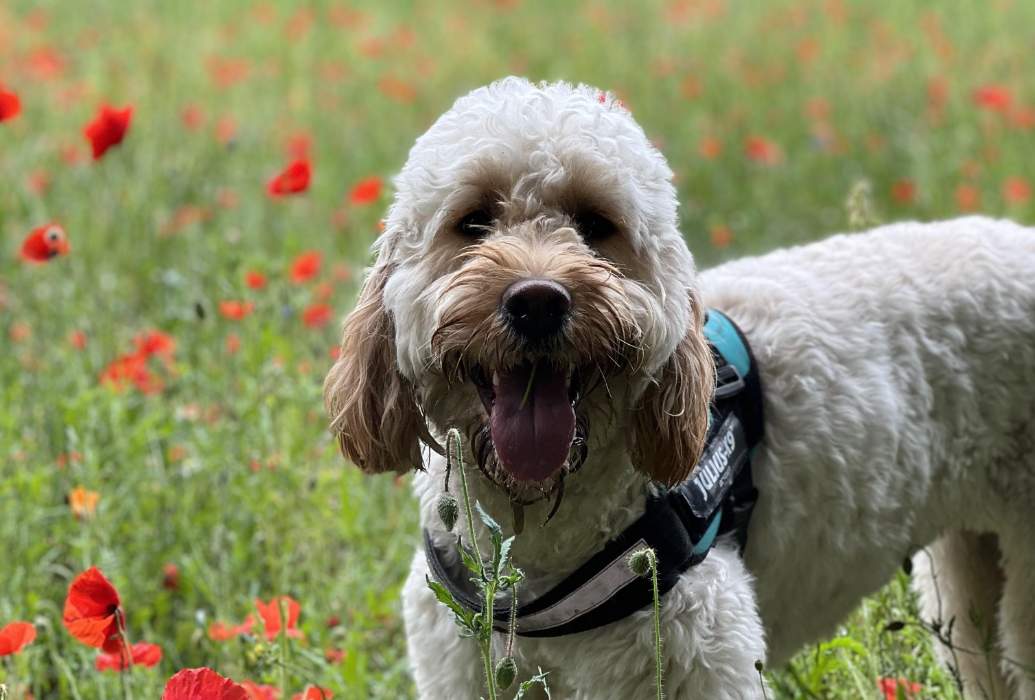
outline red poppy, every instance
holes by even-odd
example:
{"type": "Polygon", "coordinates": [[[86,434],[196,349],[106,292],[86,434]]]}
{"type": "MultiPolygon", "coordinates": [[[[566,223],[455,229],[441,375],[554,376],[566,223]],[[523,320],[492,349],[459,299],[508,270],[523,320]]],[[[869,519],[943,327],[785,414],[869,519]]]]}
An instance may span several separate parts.
{"type": "Polygon", "coordinates": [[[96,567],[92,567],[76,577],[71,584],[66,598],[63,615],[63,623],[71,635],[79,641],[89,646],[98,647],[109,653],[118,653],[122,646],[122,639],[117,618],[121,616],[120,599],[115,588],[96,567]]]}
{"type": "Polygon", "coordinates": [[[19,97],[16,93],[12,92],[0,87],[0,122],[11,120],[19,115],[21,111],[21,105],[19,97]]]}
{"type": "Polygon", "coordinates": [[[329,305],[322,303],[316,303],[309,306],[303,311],[302,318],[303,322],[307,327],[314,328],[320,328],[327,324],[333,317],[333,311],[329,305]]]}
{"type": "Polygon", "coordinates": [[[910,204],[915,200],[916,188],[915,183],[907,179],[902,179],[893,183],[891,189],[891,195],[893,200],[900,204],[910,204]]]}
{"type": "Polygon", "coordinates": [[[305,132],[297,132],[289,137],[285,143],[285,150],[290,158],[299,159],[308,159],[312,145],[312,139],[311,135],[305,132]]]}
{"type": "Polygon", "coordinates": [[[732,231],[728,226],[722,225],[715,225],[710,230],[710,237],[712,245],[718,248],[725,248],[729,247],[733,240],[733,235],[732,231]]]}
{"type": "Polygon", "coordinates": [[[117,391],[121,391],[131,384],[135,385],[139,391],[145,394],[156,394],[162,391],[163,385],[162,381],[148,368],[146,355],[139,352],[119,356],[102,371],[100,378],[101,383],[109,386],[117,391]]]}
{"type": "Polygon", "coordinates": [[[252,270],[245,273],[245,280],[246,284],[249,288],[257,290],[265,287],[267,280],[266,276],[262,273],[257,271],[252,270]]]}
{"type": "Polygon", "coordinates": [[[20,252],[21,258],[27,263],[44,263],[57,256],[67,254],[70,250],[67,236],[61,226],[55,223],[50,223],[32,230],[24,240],[20,252]]]}
{"type": "Polygon", "coordinates": [[[306,191],[310,183],[312,169],[310,162],[307,158],[299,158],[291,163],[281,172],[268,182],[267,191],[270,196],[275,198],[306,191]]]}
{"type": "Polygon", "coordinates": [[[351,203],[355,205],[363,205],[375,202],[380,196],[382,188],[382,182],[380,178],[376,176],[372,176],[359,181],[354,186],[351,191],[349,198],[351,203]]]}
{"type": "Polygon", "coordinates": [[[974,211],[980,208],[981,204],[981,192],[975,185],[963,183],[956,188],[955,196],[958,208],[962,211],[974,211]]]}
{"type": "Polygon", "coordinates": [[[347,651],[341,649],[331,648],[327,648],[325,651],[325,658],[328,663],[333,664],[340,664],[347,656],[347,651]]]}
{"type": "Polygon", "coordinates": [[[878,685],[887,700],[897,700],[898,696],[898,688],[902,688],[907,699],[915,698],[922,688],[919,683],[911,682],[904,679],[884,678],[878,678],[878,685]]]}
{"type": "Polygon", "coordinates": [[[122,142],[129,127],[134,107],[128,106],[120,110],[103,104],[98,113],[93,120],[85,126],[83,132],[86,138],[91,144],[93,156],[95,160],[99,159],[112,147],[122,142]]]}
{"type": "Polygon", "coordinates": [[[1003,197],[1008,203],[1015,204],[1020,204],[1029,200],[1031,196],[1031,185],[1023,178],[1018,176],[1014,176],[1006,179],[1003,184],[1003,197]]]}
{"type": "Polygon", "coordinates": [[[179,580],[180,574],[178,566],[174,563],[168,562],[162,566],[163,578],[162,585],[164,589],[174,591],[179,589],[179,580]]]}
{"type": "Polygon", "coordinates": [[[157,645],[145,642],[141,642],[132,645],[128,662],[123,649],[115,653],[100,653],[95,660],[95,666],[98,671],[109,670],[122,671],[131,666],[153,667],[159,663],[162,657],[162,649],[157,645]]]}
{"type": "Polygon", "coordinates": [[[83,350],[87,346],[88,338],[85,332],[77,329],[72,331],[69,335],[69,343],[77,350],[83,350]]]}
{"type": "Polygon", "coordinates": [[[973,94],[973,99],[976,105],[987,110],[1000,112],[1004,113],[1008,111],[1012,103],[1012,95],[1007,87],[1000,85],[991,84],[977,88],[973,94]]]}
{"type": "Polygon", "coordinates": [[[255,683],[249,680],[246,680],[241,683],[247,694],[248,700],[278,700],[280,696],[280,692],[277,687],[255,683]]]}
{"type": "Polygon", "coordinates": [[[161,700],[249,700],[249,696],[242,686],[208,668],[196,668],[194,669],[184,669],[176,673],[166,684],[161,700]]]}
{"type": "Polygon", "coordinates": [[[228,115],[222,117],[217,121],[215,129],[215,136],[220,143],[227,145],[235,138],[237,130],[237,125],[234,118],[228,115]]]}
{"type": "Polygon", "coordinates": [[[300,638],[304,635],[297,628],[297,622],[300,612],[300,604],[289,596],[280,596],[272,598],[267,604],[256,598],[255,604],[262,619],[266,638],[270,640],[276,639],[280,633],[282,628],[281,605],[284,604],[287,610],[287,623],[283,626],[288,637],[300,638]]]}
{"type": "Polygon", "coordinates": [[[241,343],[240,337],[235,333],[230,333],[226,336],[225,343],[225,349],[228,354],[234,354],[239,351],[241,343]]]}
{"type": "Polygon", "coordinates": [[[316,686],[308,686],[303,693],[297,693],[292,696],[292,700],[328,700],[333,697],[333,693],[328,689],[316,686]]]}
{"type": "Polygon", "coordinates": [[[296,257],[292,264],[290,276],[292,281],[297,284],[306,282],[314,277],[319,273],[322,263],[322,254],[317,251],[306,251],[296,257]]]}
{"type": "Polygon", "coordinates": [[[226,318],[232,320],[241,320],[251,314],[254,309],[254,303],[232,300],[219,301],[219,309],[221,314],[226,318]]]}
{"type": "Polygon", "coordinates": [[[208,629],[208,634],[211,639],[215,641],[225,641],[241,635],[250,633],[254,625],[254,616],[249,614],[242,624],[234,626],[218,621],[211,623],[208,629]]]}
{"type": "Polygon", "coordinates": [[[30,623],[21,621],[13,621],[0,629],[0,657],[16,654],[20,652],[24,647],[34,641],[36,634],[36,630],[34,625],[30,623]]]}
{"type": "Polygon", "coordinates": [[[204,124],[204,114],[199,105],[193,104],[188,104],[181,110],[181,119],[185,127],[191,130],[197,130],[204,124]]]}
{"type": "Polygon", "coordinates": [[[134,343],[139,353],[146,357],[155,355],[168,357],[175,351],[175,340],[172,336],[157,330],[150,330],[134,338],[134,343]]]}
{"type": "Polygon", "coordinates": [[[766,165],[776,165],[782,161],[783,154],[778,144],[764,137],[756,135],[752,135],[747,138],[744,143],[744,151],[746,156],[752,161],[766,165]]]}

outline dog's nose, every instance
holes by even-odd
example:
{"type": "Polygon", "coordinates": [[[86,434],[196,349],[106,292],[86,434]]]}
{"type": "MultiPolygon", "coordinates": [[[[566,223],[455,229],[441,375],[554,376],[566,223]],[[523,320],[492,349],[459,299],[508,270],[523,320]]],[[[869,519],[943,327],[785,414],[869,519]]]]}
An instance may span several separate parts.
{"type": "Polygon", "coordinates": [[[518,333],[528,340],[539,340],[555,334],[561,328],[571,308],[571,297],[567,290],[560,284],[552,280],[532,279],[519,280],[510,285],[503,293],[502,304],[505,316],[510,326],[518,333]]]}

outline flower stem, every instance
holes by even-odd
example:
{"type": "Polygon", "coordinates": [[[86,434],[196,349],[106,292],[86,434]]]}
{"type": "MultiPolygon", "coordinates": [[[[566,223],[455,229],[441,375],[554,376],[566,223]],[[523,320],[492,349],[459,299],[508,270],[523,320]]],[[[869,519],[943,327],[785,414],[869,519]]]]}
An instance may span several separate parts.
{"type": "Polygon", "coordinates": [[[449,450],[452,442],[456,447],[457,470],[460,476],[464,506],[468,527],[468,533],[475,555],[480,567],[484,568],[484,562],[481,556],[474,528],[474,520],[462,452],[462,442],[459,430],[452,427],[447,434],[447,461],[451,461],[453,453],[449,450]]]}
{"type": "Polygon", "coordinates": [[[132,664],[132,654],[126,634],[126,628],[124,614],[120,607],[115,610],[115,617],[120,645],[120,655],[122,658],[121,668],[119,674],[123,700],[132,700],[132,694],[129,683],[129,675],[132,664]]]}
{"type": "Polygon", "coordinates": [[[664,696],[663,687],[663,658],[662,641],[660,631],[660,601],[658,585],[657,558],[653,550],[649,550],[650,569],[653,597],[653,623],[655,654],[656,686],[658,700],[663,700],[664,696]]]}

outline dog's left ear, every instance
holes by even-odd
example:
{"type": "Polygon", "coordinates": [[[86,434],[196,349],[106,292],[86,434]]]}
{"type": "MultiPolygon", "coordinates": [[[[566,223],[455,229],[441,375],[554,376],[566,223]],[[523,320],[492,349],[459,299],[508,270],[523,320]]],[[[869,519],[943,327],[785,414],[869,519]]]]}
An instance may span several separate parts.
{"type": "Polygon", "coordinates": [[[703,333],[704,311],[698,295],[692,291],[690,300],[692,312],[689,329],[668,360],[655,375],[654,380],[647,388],[633,413],[633,434],[632,457],[635,466],[654,480],[671,486],[684,480],[695,466],[703,449],[708,429],[709,407],[714,388],[714,360],[703,333]]]}
{"type": "Polygon", "coordinates": [[[355,307],[345,322],[340,355],[324,381],[324,397],[332,431],[337,437],[342,453],[366,473],[378,473],[388,471],[405,472],[422,464],[419,438],[427,436],[427,426],[419,409],[412,383],[400,374],[396,364],[395,324],[384,303],[384,289],[393,267],[391,263],[380,260],[368,274],[355,307]]]}

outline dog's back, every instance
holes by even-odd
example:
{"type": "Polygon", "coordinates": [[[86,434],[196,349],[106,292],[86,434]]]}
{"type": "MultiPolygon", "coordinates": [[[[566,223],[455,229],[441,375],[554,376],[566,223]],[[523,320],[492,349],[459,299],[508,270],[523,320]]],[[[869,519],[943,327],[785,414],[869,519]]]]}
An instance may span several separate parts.
{"type": "Polygon", "coordinates": [[[934,224],[897,224],[730,263],[701,274],[705,303],[729,313],[745,331],[759,362],[765,395],[766,439],[755,476],[761,495],[750,530],[747,562],[758,578],[759,602],[770,640],[770,662],[779,662],[803,644],[831,631],[862,597],[882,585],[916,546],[924,546],[949,529],[1002,532],[1029,522],[1035,493],[1035,231],[1008,222],[972,217],[934,224]]]}

